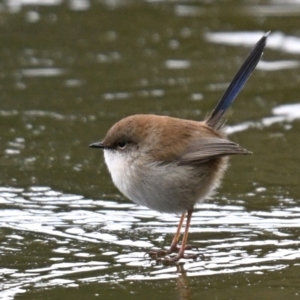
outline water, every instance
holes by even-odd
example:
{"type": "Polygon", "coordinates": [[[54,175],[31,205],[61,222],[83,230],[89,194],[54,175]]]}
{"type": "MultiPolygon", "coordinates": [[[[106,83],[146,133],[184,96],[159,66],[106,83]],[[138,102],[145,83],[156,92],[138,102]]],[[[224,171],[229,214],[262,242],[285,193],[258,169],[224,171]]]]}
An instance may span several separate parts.
{"type": "Polygon", "coordinates": [[[206,2],[148,1],[1,1],[0,96],[0,261],[0,299],[80,299],[99,298],[118,299],[124,296],[131,299],[298,299],[300,292],[298,276],[300,260],[299,243],[300,222],[298,150],[300,146],[299,67],[300,40],[298,30],[300,5],[296,3],[273,1],[267,4],[255,4],[249,1],[206,2]],[[168,248],[180,217],[156,212],[135,205],[121,195],[113,185],[104,164],[101,152],[87,147],[92,142],[99,141],[110,126],[124,116],[139,113],[153,113],[200,120],[213,108],[254,43],[269,29],[271,33],[264,56],[253,75],[227,115],[226,129],[231,139],[254,152],[253,156],[231,158],[231,165],[217,194],[196,208],[188,241],[194,246],[192,252],[201,254],[197,261],[184,260],[174,265],[162,265],[150,260],[146,253],[153,249],[168,248]]]}
{"type": "MultiPolygon", "coordinates": [[[[1,218],[1,253],[4,258],[1,268],[2,278],[1,296],[8,299],[20,293],[26,293],[30,299],[31,292],[42,291],[47,294],[48,289],[63,287],[82,289],[82,297],[85,297],[84,287],[88,285],[106,284],[112,289],[125,285],[127,290],[131,283],[133,287],[140,281],[148,282],[150,286],[166,279],[172,283],[184,280],[184,286],[193,281],[209,281],[216,277],[239,274],[252,277],[267,275],[274,277],[276,273],[296,268],[300,257],[298,236],[299,228],[300,210],[292,199],[282,198],[277,206],[272,207],[269,211],[246,210],[244,202],[240,200],[233,204],[227,204],[223,199],[218,199],[217,204],[206,203],[199,206],[194,215],[190,236],[193,244],[201,255],[197,261],[187,260],[178,266],[157,264],[144,254],[150,249],[164,247],[170,242],[170,235],[175,229],[178,217],[170,215],[164,215],[130,204],[98,199],[87,199],[79,195],[63,194],[47,187],[33,186],[27,189],[7,188],[0,188],[1,218]]],[[[263,198],[266,194],[266,188],[257,188],[257,194],[263,198]]],[[[118,298],[117,294],[110,298],[118,298]]],[[[182,292],[179,287],[178,293],[182,292]]]]}

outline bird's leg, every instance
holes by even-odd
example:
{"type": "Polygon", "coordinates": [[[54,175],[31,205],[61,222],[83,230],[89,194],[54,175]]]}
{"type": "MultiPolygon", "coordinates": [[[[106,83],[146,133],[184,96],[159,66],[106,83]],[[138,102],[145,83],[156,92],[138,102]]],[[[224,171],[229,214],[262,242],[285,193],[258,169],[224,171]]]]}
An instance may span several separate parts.
{"type": "Polygon", "coordinates": [[[183,224],[186,213],[187,212],[184,212],[181,217],[175,234],[173,238],[172,242],[169,249],[167,250],[153,250],[149,252],[148,253],[149,256],[153,258],[158,258],[162,256],[164,256],[171,253],[178,252],[180,248],[178,247],[177,246],[179,240],[180,234],[181,229],[183,224]]]}
{"type": "MultiPolygon", "coordinates": [[[[178,246],[179,239],[180,235],[180,233],[184,220],[185,217],[187,213],[183,213],[180,219],[179,224],[177,228],[176,234],[175,234],[169,249],[167,250],[165,254],[167,254],[179,252],[181,247],[178,246]]],[[[189,245],[185,244],[185,250],[187,250],[198,249],[198,248],[192,245],[189,245]]]]}
{"type": "Polygon", "coordinates": [[[180,259],[180,258],[195,259],[198,257],[198,254],[184,254],[185,250],[189,250],[193,248],[192,246],[188,245],[187,244],[188,234],[193,210],[190,210],[190,211],[183,213],[181,217],[175,234],[172,241],[170,248],[167,250],[154,250],[149,252],[148,254],[150,257],[155,259],[159,261],[170,262],[174,262],[180,259]],[[178,243],[180,235],[180,232],[186,215],[187,213],[187,219],[184,233],[182,243],[180,247],[178,247],[178,243]],[[168,254],[172,254],[170,253],[176,253],[178,254],[172,257],[164,257],[168,254]]]}
{"type": "Polygon", "coordinates": [[[176,255],[172,257],[166,257],[159,259],[159,258],[156,260],[160,260],[166,262],[175,262],[179,260],[181,258],[192,259],[196,259],[198,256],[198,254],[184,254],[184,253],[186,249],[187,242],[189,229],[192,215],[193,211],[191,210],[187,212],[187,218],[186,225],[183,237],[182,244],[177,255],[176,255]]]}
{"type": "Polygon", "coordinates": [[[177,230],[174,236],[171,244],[169,249],[166,252],[166,254],[171,254],[169,253],[177,252],[179,251],[178,244],[179,239],[181,230],[184,221],[185,215],[186,217],[186,212],[184,212],[181,217],[178,225],[177,230]]]}

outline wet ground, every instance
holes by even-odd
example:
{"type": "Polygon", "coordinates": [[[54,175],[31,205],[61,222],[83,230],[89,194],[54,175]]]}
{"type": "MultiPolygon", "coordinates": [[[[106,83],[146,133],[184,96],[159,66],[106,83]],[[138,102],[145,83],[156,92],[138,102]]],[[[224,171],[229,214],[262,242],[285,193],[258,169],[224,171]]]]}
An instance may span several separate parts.
{"type": "Polygon", "coordinates": [[[132,299],[298,299],[300,294],[300,212],[299,164],[300,100],[299,75],[300,34],[299,28],[300,3],[274,1],[259,4],[249,1],[204,2],[200,1],[14,1],[10,0],[0,4],[0,175],[0,299],[85,299],[96,298],[119,299],[123,296],[132,299]],[[231,158],[231,165],[217,194],[198,206],[193,217],[189,240],[194,247],[192,252],[201,254],[197,260],[183,260],[174,265],[157,264],[144,254],[153,249],[168,248],[178,221],[178,216],[158,213],[135,205],[119,193],[112,183],[105,166],[101,152],[88,148],[89,143],[101,140],[108,128],[122,117],[137,113],[156,113],[191,119],[202,120],[214,106],[255,42],[268,30],[272,31],[262,61],[227,115],[226,129],[231,139],[254,152],[253,156],[231,158]]]}

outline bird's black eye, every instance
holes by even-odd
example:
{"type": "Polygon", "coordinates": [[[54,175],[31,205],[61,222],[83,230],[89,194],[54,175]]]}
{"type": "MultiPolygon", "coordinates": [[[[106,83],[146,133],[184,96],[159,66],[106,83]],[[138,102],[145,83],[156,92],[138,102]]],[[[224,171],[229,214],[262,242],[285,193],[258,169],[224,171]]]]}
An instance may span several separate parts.
{"type": "Polygon", "coordinates": [[[117,143],[117,147],[120,149],[124,149],[126,147],[127,143],[126,141],[120,141],[117,143]]]}

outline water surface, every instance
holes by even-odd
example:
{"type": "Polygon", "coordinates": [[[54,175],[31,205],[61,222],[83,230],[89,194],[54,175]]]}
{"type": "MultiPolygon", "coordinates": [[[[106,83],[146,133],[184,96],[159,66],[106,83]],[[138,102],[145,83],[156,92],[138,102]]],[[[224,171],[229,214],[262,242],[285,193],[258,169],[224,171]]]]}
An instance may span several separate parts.
{"type": "Polygon", "coordinates": [[[300,292],[299,275],[300,177],[298,151],[300,147],[299,61],[300,41],[298,29],[300,5],[292,1],[256,4],[251,1],[209,1],[171,1],[10,1],[1,2],[0,97],[0,219],[1,299],[78,299],[101,298],[118,299],[124,295],[131,299],[291,299],[298,298],[300,292]],[[109,127],[122,117],[137,113],[151,113],[200,120],[213,108],[255,42],[270,29],[271,33],[264,56],[253,75],[227,115],[226,129],[231,139],[254,152],[253,156],[231,158],[231,165],[217,194],[197,208],[193,217],[189,240],[200,255],[197,261],[183,260],[178,264],[165,266],[151,261],[145,253],[152,249],[169,247],[179,216],[161,214],[135,205],[121,195],[113,185],[104,164],[102,153],[88,148],[89,143],[101,140],[109,127]]]}

